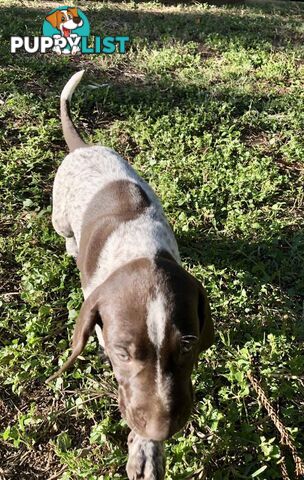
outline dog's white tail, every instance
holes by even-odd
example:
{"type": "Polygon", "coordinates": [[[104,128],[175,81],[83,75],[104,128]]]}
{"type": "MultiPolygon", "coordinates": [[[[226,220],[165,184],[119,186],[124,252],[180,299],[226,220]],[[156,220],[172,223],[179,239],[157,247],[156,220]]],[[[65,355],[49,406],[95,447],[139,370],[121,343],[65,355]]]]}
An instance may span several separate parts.
{"type": "Polygon", "coordinates": [[[81,138],[76,129],[70,117],[70,113],[69,104],[71,100],[73,94],[77,86],[81,80],[84,73],[84,69],[74,74],[67,83],[64,88],[61,94],[60,101],[60,110],[62,127],[65,140],[69,148],[70,152],[78,148],[86,147],[85,143],[81,138]]]}

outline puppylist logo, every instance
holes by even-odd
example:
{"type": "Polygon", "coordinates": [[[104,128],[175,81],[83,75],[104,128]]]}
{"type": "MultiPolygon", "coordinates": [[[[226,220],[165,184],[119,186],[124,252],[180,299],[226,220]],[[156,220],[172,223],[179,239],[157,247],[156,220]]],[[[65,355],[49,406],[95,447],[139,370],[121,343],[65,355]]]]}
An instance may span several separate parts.
{"type": "Polygon", "coordinates": [[[58,54],[111,54],[117,52],[123,54],[126,50],[126,45],[129,41],[129,37],[116,35],[103,37],[97,36],[89,38],[90,34],[90,24],[85,14],[77,7],[64,6],[53,9],[46,16],[42,28],[42,36],[37,36],[31,37],[11,36],[11,53],[15,53],[18,51],[24,51],[30,54],[37,53],[46,53],[50,51],[54,51],[58,54]]]}

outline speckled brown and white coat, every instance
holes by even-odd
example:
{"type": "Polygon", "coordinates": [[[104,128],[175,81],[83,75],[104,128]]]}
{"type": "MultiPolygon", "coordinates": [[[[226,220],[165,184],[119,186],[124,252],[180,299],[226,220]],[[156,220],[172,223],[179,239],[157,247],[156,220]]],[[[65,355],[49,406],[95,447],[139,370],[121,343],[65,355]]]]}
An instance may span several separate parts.
{"type": "Polygon", "coordinates": [[[96,330],[99,341],[110,361],[118,384],[118,400],[120,409],[132,431],[129,438],[128,475],[130,479],[162,479],[164,475],[164,461],[158,461],[163,455],[161,442],[182,428],[189,417],[193,401],[191,374],[201,352],[213,343],[213,325],[206,293],[201,284],[182,268],[176,240],[157,197],[150,187],[122,157],[107,147],[86,145],[78,134],[70,118],[68,105],[72,95],[83,74],[78,71],[67,83],[61,95],[61,117],[64,136],[70,150],[57,171],[54,183],[52,220],[55,230],[66,239],[66,251],[75,257],[80,272],[84,299],[76,324],[73,336],[72,354],[63,366],[50,380],[59,375],[72,365],[83,350],[90,335],[96,330]]]}

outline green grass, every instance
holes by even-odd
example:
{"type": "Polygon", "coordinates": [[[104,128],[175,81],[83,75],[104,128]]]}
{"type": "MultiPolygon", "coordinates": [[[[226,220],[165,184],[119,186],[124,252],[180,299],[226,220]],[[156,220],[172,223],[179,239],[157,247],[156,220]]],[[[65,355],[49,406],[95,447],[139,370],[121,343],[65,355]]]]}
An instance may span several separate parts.
{"type": "MultiPolygon", "coordinates": [[[[1,0],[0,5],[2,39],[0,46],[1,231],[0,250],[2,256],[0,342],[0,474],[3,478],[40,479],[52,478],[97,480],[125,477],[127,427],[120,417],[116,401],[115,381],[109,368],[98,360],[96,339],[92,339],[76,366],[50,387],[43,382],[67,356],[74,322],[82,301],[79,276],[73,261],[65,255],[64,242],[54,231],[50,222],[52,181],[57,168],[66,153],[58,116],[60,91],[71,74],[83,67],[88,72],[73,101],[73,117],[86,139],[116,148],[157,191],[177,237],[184,266],[204,282],[209,295],[216,329],[216,344],[203,356],[193,377],[197,402],[191,419],[185,430],[166,443],[167,479],[281,479],[279,434],[264,410],[260,408],[245,374],[251,368],[289,431],[303,459],[304,429],[304,347],[304,257],[303,209],[304,129],[304,5],[296,2],[249,3],[245,6],[167,5],[161,3],[77,2],[86,11],[95,35],[128,34],[133,42],[126,55],[65,57],[49,54],[43,56],[9,53],[9,35],[38,35],[51,2],[14,2],[1,0]],[[90,82],[107,83],[108,87],[97,89],[86,88],[90,82]]],[[[289,451],[284,451],[291,478],[294,467],[289,451]]]]}

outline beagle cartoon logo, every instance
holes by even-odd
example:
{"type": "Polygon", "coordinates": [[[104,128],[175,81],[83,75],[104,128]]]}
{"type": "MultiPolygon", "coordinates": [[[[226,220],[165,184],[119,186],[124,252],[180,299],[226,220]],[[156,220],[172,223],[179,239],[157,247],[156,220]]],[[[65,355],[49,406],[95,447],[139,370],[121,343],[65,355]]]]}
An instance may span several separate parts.
{"type": "Polygon", "coordinates": [[[29,37],[11,36],[11,53],[15,53],[20,50],[29,53],[47,53],[52,50],[58,54],[111,54],[116,52],[121,53],[126,53],[126,45],[129,40],[129,36],[113,36],[99,37],[101,36],[90,37],[90,24],[84,12],[78,7],[62,6],[51,10],[45,17],[42,28],[42,36],[29,37]]]}
{"type": "Polygon", "coordinates": [[[43,24],[42,31],[44,36],[59,40],[53,50],[58,53],[70,53],[74,54],[80,51],[79,42],[80,44],[81,37],[89,37],[90,31],[90,26],[87,18],[83,12],[78,7],[61,7],[53,10],[47,15],[43,24]]]}

